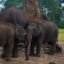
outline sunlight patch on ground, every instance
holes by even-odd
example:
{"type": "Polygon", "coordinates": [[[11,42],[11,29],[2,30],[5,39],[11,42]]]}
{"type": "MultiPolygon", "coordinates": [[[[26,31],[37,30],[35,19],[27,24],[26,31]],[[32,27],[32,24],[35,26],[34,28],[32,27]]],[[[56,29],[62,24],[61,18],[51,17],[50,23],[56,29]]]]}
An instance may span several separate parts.
{"type": "Polygon", "coordinates": [[[59,29],[59,33],[58,38],[59,41],[64,41],[64,29],[59,29]]]}

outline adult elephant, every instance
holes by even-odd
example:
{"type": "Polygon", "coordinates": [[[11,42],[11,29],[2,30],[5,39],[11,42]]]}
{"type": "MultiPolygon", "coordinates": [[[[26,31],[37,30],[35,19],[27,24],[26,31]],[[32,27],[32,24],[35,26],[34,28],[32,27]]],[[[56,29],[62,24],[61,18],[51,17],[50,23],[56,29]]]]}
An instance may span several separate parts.
{"type": "Polygon", "coordinates": [[[59,47],[58,40],[58,28],[56,24],[52,22],[47,22],[49,21],[42,20],[43,23],[42,24],[44,27],[46,34],[45,35],[44,44],[45,42],[49,44],[47,45],[50,45],[50,49],[48,53],[51,54],[58,53],[62,51],[62,49],[60,45],[59,47]]]}
{"type": "MultiPolygon", "coordinates": [[[[56,24],[54,24],[53,22],[49,22],[44,20],[39,20],[39,21],[36,21],[36,23],[40,24],[42,26],[42,29],[44,28],[44,31],[45,31],[45,37],[44,38],[41,38],[43,40],[43,46],[45,43],[48,43],[50,45],[49,54],[54,54],[56,52],[56,50],[59,50],[60,52],[61,48],[57,45],[57,39],[58,39],[58,27],[56,26],[56,24]]],[[[33,42],[31,44],[30,50],[31,50],[30,55],[34,55],[34,49],[36,45],[35,45],[34,39],[33,42]],[[34,43],[33,42],[34,42],[34,43]]],[[[40,50],[37,51],[36,49],[36,52],[37,52],[36,54],[38,56],[38,53],[40,52],[40,50]],[[39,51],[39,52],[38,51],[39,51]]],[[[34,35],[38,33],[34,32],[34,35]]],[[[36,31],[39,32],[39,30],[36,31]]],[[[28,31],[28,33],[31,31],[28,31]]],[[[39,48],[37,47],[37,48],[39,48]]],[[[33,31],[32,31],[33,32],[33,31]]],[[[30,40],[30,39],[29,39],[30,40]]],[[[40,55],[40,54],[39,54],[40,55]]]]}
{"type": "Polygon", "coordinates": [[[24,28],[26,27],[27,21],[23,11],[22,11],[18,9],[14,6],[11,7],[1,12],[3,13],[0,13],[0,23],[1,21],[4,22],[11,23],[16,25],[17,24],[18,24],[24,28]]]}
{"type": "MultiPolygon", "coordinates": [[[[21,41],[25,39],[26,33],[24,29],[18,25],[14,25],[9,23],[4,23],[0,22],[0,46],[4,47],[3,48],[3,51],[1,56],[3,56],[1,57],[8,61],[11,60],[12,52],[15,45],[19,43],[20,39],[21,41]],[[15,42],[16,41],[18,42],[15,42]]],[[[26,42],[25,43],[26,45],[26,42]]],[[[26,51],[26,53],[27,53],[27,52],[26,51]]],[[[27,59],[27,56],[26,57],[27,59]]]]}
{"type": "MultiPolygon", "coordinates": [[[[16,25],[18,24],[19,25],[25,29],[26,29],[26,27],[28,23],[24,15],[24,12],[18,9],[14,6],[11,7],[5,10],[1,13],[0,14],[0,22],[10,23],[16,25]]],[[[16,57],[18,56],[17,51],[14,47],[12,55],[13,53],[13,55],[11,56],[16,57]]],[[[16,47],[16,46],[15,45],[15,47],[16,47]]]]}
{"type": "Polygon", "coordinates": [[[45,22],[43,19],[42,21],[43,23],[42,24],[44,27],[46,33],[45,36],[43,44],[46,42],[50,45],[50,49],[49,53],[52,54],[54,54],[56,50],[56,46],[58,39],[57,41],[58,37],[58,27],[56,26],[57,25],[52,22],[45,22]]]}

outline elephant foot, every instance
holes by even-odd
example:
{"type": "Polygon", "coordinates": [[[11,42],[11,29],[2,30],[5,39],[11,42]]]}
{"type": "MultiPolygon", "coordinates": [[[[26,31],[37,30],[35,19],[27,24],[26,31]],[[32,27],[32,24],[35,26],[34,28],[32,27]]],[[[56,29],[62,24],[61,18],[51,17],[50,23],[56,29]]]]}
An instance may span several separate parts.
{"type": "Polygon", "coordinates": [[[51,52],[47,52],[48,55],[53,55],[55,54],[51,52]]]}
{"type": "Polygon", "coordinates": [[[41,55],[40,54],[36,54],[36,57],[40,57],[41,55]]]}
{"type": "Polygon", "coordinates": [[[49,64],[56,64],[53,62],[49,62],[49,64]]]}
{"type": "Polygon", "coordinates": [[[25,60],[29,60],[28,56],[25,60]]]}
{"type": "Polygon", "coordinates": [[[17,55],[15,55],[11,57],[15,58],[19,58],[18,57],[17,55]]]}
{"type": "Polygon", "coordinates": [[[57,45],[56,46],[56,51],[54,52],[58,53],[62,53],[62,47],[57,45]]]}
{"type": "Polygon", "coordinates": [[[5,59],[4,57],[5,61],[11,61],[13,59],[9,58],[6,57],[5,59]]]}
{"type": "Polygon", "coordinates": [[[11,57],[8,58],[5,54],[2,54],[1,57],[7,61],[11,61],[11,57]]]}
{"type": "Polygon", "coordinates": [[[35,53],[31,53],[28,55],[32,56],[36,56],[36,54],[35,53]]]}
{"type": "Polygon", "coordinates": [[[34,57],[32,56],[36,57],[40,57],[40,54],[36,54],[34,53],[32,54],[31,52],[30,56],[34,57]]]}
{"type": "Polygon", "coordinates": [[[18,54],[15,54],[11,56],[14,58],[18,58],[18,54]]]}
{"type": "Polygon", "coordinates": [[[47,52],[48,55],[54,55],[55,52],[51,51],[47,52]]]}
{"type": "Polygon", "coordinates": [[[0,56],[4,59],[6,56],[7,55],[3,54],[0,56]]]}

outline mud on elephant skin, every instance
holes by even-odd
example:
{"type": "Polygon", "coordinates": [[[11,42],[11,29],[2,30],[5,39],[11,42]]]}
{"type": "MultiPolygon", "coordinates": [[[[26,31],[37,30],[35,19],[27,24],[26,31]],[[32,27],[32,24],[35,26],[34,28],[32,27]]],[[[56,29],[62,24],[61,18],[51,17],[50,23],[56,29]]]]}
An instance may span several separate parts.
{"type": "Polygon", "coordinates": [[[15,25],[8,23],[0,23],[0,46],[4,47],[3,48],[2,54],[2,58],[3,58],[8,61],[11,60],[12,52],[13,49],[15,44],[17,44],[18,43],[20,38],[23,39],[24,38],[26,34],[25,30],[21,27],[17,25],[15,25]],[[16,43],[15,42],[15,38],[18,39],[18,42],[16,43]]]}

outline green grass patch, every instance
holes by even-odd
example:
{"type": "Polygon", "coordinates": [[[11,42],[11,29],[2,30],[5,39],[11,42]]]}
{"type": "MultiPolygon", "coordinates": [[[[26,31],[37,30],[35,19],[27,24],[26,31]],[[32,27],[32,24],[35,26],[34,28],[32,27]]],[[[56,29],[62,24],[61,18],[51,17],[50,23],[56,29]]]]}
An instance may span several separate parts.
{"type": "Polygon", "coordinates": [[[64,29],[59,29],[58,40],[60,41],[64,41],[64,29]]]}

